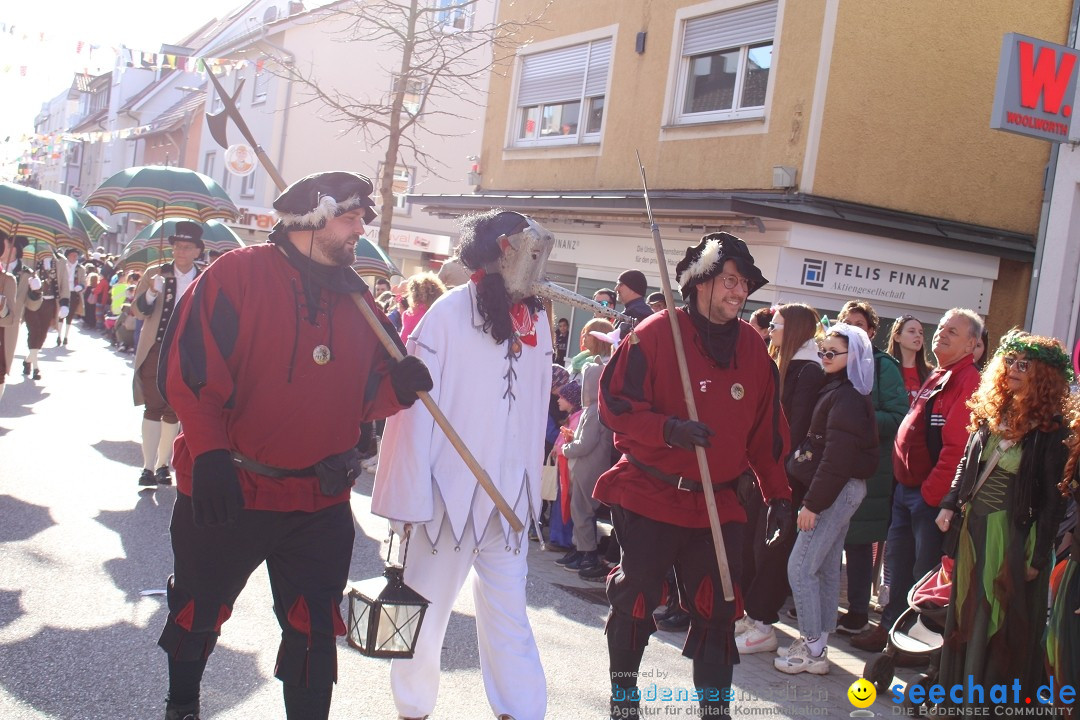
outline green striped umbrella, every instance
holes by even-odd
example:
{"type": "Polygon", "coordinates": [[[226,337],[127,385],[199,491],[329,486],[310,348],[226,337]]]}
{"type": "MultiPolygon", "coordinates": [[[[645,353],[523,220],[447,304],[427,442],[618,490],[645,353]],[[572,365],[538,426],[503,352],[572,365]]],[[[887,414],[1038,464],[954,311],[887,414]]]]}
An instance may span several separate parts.
{"type": "Polygon", "coordinates": [[[90,249],[91,241],[77,201],[65,195],[32,189],[25,186],[5,182],[0,184],[0,230],[10,235],[22,236],[48,245],[54,250],[62,246],[73,247],[86,251],[90,249]]]}
{"type": "MultiPolygon", "coordinates": [[[[246,246],[243,240],[226,224],[217,220],[209,220],[202,223],[203,229],[202,239],[207,251],[226,252],[233,249],[246,246]]],[[[161,238],[167,238],[175,233],[175,224],[185,218],[169,218],[164,220],[155,222],[143,228],[132,240],[124,250],[124,254],[138,250],[152,245],[157,246],[161,238]]]]}
{"type": "Polygon", "coordinates": [[[189,169],[164,166],[140,166],[121,171],[108,179],[86,199],[85,205],[102,207],[111,213],[132,213],[147,216],[155,220],[174,218],[204,222],[211,219],[230,219],[238,215],[238,210],[223,188],[207,176],[189,169]]]}
{"type": "Polygon", "coordinates": [[[129,252],[125,251],[118,264],[127,272],[136,271],[143,274],[148,268],[157,266],[172,260],[172,248],[169,244],[160,249],[156,244],[129,252]]]}
{"type": "Polygon", "coordinates": [[[372,242],[362,235],[358,240],[355,250],[356,259],[352,266],[360,276],[370,276],[389,280],[391,276],[404,276],[401,272],[377,244],[372,242]]]}
{"type": "Polygon", "coordinates": [[[109,232],[109,227],[100,219],[83,206],[77,209],[77,214],[87,232],[89,239],[93,242],[97,242],[105,232],[109,232]]]}

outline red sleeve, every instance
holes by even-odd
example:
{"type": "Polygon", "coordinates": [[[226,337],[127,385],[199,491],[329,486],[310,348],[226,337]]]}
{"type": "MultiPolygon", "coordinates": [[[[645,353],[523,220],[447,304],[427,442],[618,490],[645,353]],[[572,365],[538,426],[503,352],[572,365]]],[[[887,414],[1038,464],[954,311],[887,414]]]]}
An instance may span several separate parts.
{"type": "Polygon", "coordinates": [[[163,382],[168,402],[182,422],[185,438],[192,457],[217,449],[229,449],[224,410],[234,391],[234,378],[220,342],[229,331],[235,341],[235,327],[227,328],[229,317],[239,317],[235,309],[241,307],[241,298],[229,297],[218,278],[223,274],[220,268],[218,273],[202,273],[178,304],[177,315],[170,324],[165,343],[168,348],[167,373],[163,382]]]}
{"type": "Polygon", "coordinates": [[[791,491],[784,466],[784,460],[789,452],[789,427],[779,402],[779,376],[775,364],[766,356],[768,371],[765,391],[760,394],[759,405],[754,426],[749,435],[747,452],[750,465],[758,479],[759,487],[766,503],[773,499],[791,499],[791,491]]]}
{"type": "Polygon", "coordinates": [[[942,430],[942,448],[937,462],[928,477],[921,485],[921,492],[924,500],[932,507],[938,507],[949,490],[964,452],[969,436],[968,427],[972,416],[966,404],[978,387],[981,377],[973,365],[967,367],[965,372],[951,378],[950,385],[955,384],[955,398],[948,410],[942,430]]]}
{"type": "Polygon", "coordinates": [[[668,447],[663,438],[663,427],[669,416],[655,411],[653,402],[654,386],[652,365],[656,356],[658,328],[665,327],[654,322],[647,328],[643,328],[636,333],[639,342],[622,342],[601,375],[599,399],[600,416],[604,424],[615,432],[617,441],[620,434],[633,438],[635,444],[660,448],[668,447]]]}

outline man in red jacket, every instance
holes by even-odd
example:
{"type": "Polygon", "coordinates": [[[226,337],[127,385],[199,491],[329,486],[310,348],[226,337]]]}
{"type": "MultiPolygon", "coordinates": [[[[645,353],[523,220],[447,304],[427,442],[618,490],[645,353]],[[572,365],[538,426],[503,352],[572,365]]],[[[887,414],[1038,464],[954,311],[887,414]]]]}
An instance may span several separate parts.
{"type": "Polygon", "coordinates": [[[611,607],[607,623],[612,718],[638,717],[641,691],[636,680],[645,645],[656,627],[652,614],[672,589],[665,587],[666,572],[674,565],[681,596],[692,621],[682,653],[692,659],[695,694],[707,716],[727,716],[733,667],[738,661],[733,623],[741,613],[741,595],[736,585],[734,602],[725,602],[694,448],[705,447],[732,578],[740,578],[741,534],[746,515],[735,494],[736,480],[750,466],[758,478],[765,501],[769,503],[768,535],[779,542],[794,532],[790,490],[782,461],[787,452],[788,428],[779,403],[777,371],[757,333],[737,317],[749,294],[767,284],[743,241],[724,232],[705,236],[675,268],[687,309],[676,310],[700,422],[689,421],[667,309],[646,319],[621,344],[601,377],[599,405],[602,421],[614,431],[615,446],[624,456],[598,480],[593,496],[611,507],[613,525],[621,546],[621,563],[607,578],[607,594],[611,607]]]}
{"type": "Polygon", "coordinates": [[[247,578],[265,561],[282,635],[274,674],[282,681],[286,718],[312,720],[328,717],[336,671],[336,637],[346,632],[339,608],[347,580],[355,533],[349,491],[360,471],[357,445],[361,424],[388,416],[415,402],[418,390],[431,390],[431,377],[419,357],[393,361],[355,303],[376,307],[364,283],[351,268],[357,239],[374,217],[371,181],[353,172],[326,172],[305,177],[287,188],[273,204],[280,217],[267,243],[227,253],[204,272],[182,297],[164,338],[158,380],[183,426],[174,446],[178,493],[170,527],[175,571],[168,584],[169,615],[158,643],[168,654],[170,682],[166,720],[199,720],[200,677],[247,578]]]}
{"type": "Polygon", "coordinates": [[[968,439],[970,418],[967,402],[979,385],[980,375],[971,356],[983,330],[982,320],[972,310],[953,308],[942,317],[933,339],[933,351],[939,365],[927,379],[900,427],[894,441],[893,470],[898,483],[894,492],[891,521],[887,538],[885,562],[890,570],[890,600],[879,625],[852,638],[851,645],[872,652],[880,652],[885,647],[889,630],[907,606],[907,594],[916,581],[940,563],[942,534],[935,523],[940,503],[949,489],[968,439]]]}

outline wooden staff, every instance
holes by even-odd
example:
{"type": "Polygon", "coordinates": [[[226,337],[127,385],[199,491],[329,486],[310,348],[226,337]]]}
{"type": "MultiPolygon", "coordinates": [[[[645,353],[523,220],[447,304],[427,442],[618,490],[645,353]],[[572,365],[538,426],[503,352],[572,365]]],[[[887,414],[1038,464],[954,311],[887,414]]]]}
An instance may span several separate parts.
{"type": "MultiPolygon", "coordinates": [[[[659,229],[652,212],[644,168],[636,151],[644,192],[644,196],[658,263],[658,270],[670,322],[682,386],[689,419],[695,422],[699,420],[683,344],[680,326],[674,301],[659,229]]],[[[701,478],[714,548],[718,563],[725,601],[734,601],[734,593],[724,541],[718,515],[712,482],[704,446],[694,446],[701,478]]]]}
{"type": "MultiPolygon", "coordinates": [[[[485,469],[480,465],[428,392],[418,391],[417,395],[459,454],[509,525],[516,532],[523,532],[524,526],[512,509],[495,486],[485,469]]],[[[267,155],[255,141],[232,98],[225,91],[213,73],[209,71],[208,76],[223,103],[226,117],[232,117],[243,136],[256,150],[256,155],[273,180],[279,191],[286,189],[286,183],[267,155]]],[[[363,296],[358,293],[349,293],[370,327],[386,351],[396,362],[404,357],[399,348],[363,296]]],[[[207,120],[212,129],[212,134],[219,145],[226,147],[223,124],[213,125],[209,114],[207,120]]]]}

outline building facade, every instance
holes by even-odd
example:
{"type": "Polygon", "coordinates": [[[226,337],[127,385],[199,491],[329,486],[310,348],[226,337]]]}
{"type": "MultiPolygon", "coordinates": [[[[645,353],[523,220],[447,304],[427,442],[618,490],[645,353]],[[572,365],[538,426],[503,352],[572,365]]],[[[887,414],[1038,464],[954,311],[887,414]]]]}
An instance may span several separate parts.
{"type": "MultiPolygon", "coordinates": [[[[968,306],[987,317],[992,338],[1024,320],[1049,147],[988,128],[1002,34],[1013,31],[1063,43],[1068,32],[1070,1],[1056,0],[1028,7],[1020,17],[1008,0],[981,3],[978,14],[958,5],[921,0],[903,4],[785,0],[598,0],[587,4],[554,3],[527,45],[508,58],[512,71],[491,80],[481,156],[481,190],[475,194],[418,197],[429,213],[451,215],[496,205],[527,212],[550,225],[559,239],[550,264],[551,275],[589,294],[629,267],[641,268],[657,286],[657,267],[644,208],[637,154],[644,165],[670,268],[705,231],[728,230],[746,239],[770,282],[748,306],[802,300],[832,315],[850,297],[870,300],[886,320],[910,313],[931,325],[951,306],[968,306]]],[[[521,0],[500,5],[500,21],[538,11],[544,0],[521,0]]]]}

